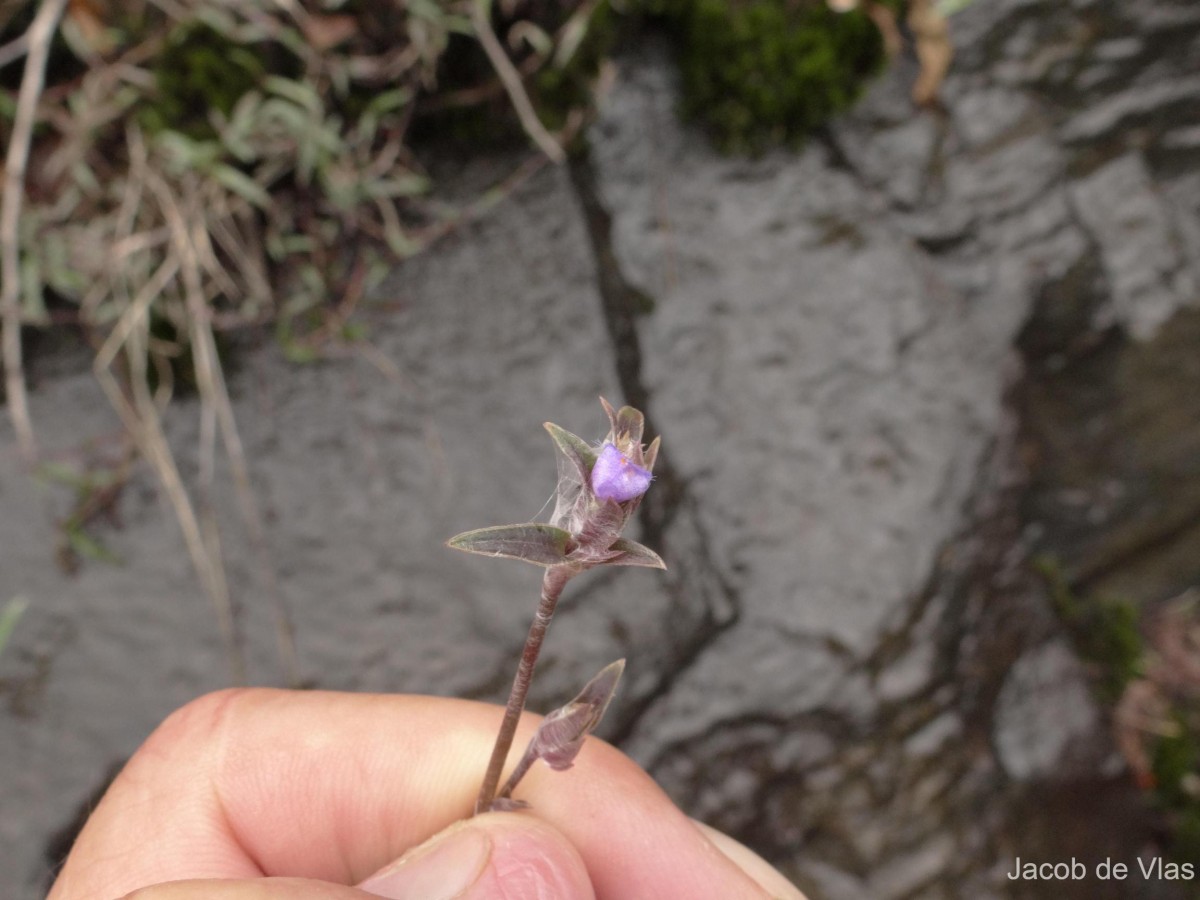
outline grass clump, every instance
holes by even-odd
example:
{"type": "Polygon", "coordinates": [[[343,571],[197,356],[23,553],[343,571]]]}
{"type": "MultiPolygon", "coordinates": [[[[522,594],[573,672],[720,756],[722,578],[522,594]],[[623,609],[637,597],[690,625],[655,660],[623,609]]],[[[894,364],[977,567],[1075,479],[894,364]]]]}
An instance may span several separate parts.
{"type": "MultiPolygon", "coordinates": [[[[563,150],[532,112],[525,86],[546,69],[570,65],[602,0],[382,4],[337,0],[284,4],[268,0],[115,0],[107,5],[28,0],[0,9],[0,137],[20,164],[7,166],[0,232],[4,266],[1,309],[7,401],[24,458],[39,462],[34,429],[25,400],[20,335],[22,326],[76,325],[96,349],[92,368],[140,454],[152,463],[179,520],[191,558],[217,612],[237,682],[244,668],[212,511],[204,503],[218,445],[229,459],[251,543],[266,572],[265,541],[225,380],[220,334],[272,325],[288,358],[300,362],[356,350],[392,376],[391,363],[369,347],[351,318],[362,299],[390,268],[490,206],[537,167],[529,155],[495,186],[456,206],[438,202],[409,132],[432,98],[457,107],[506,102],[541,152],[552,159],[563,150]],[[202,409],[200,485],[191,489],[179,471],[160,420],[173,395],[194,386],[202,409]],[[451,40],[465,49],[467,81],[446,78],[451,40]]],[[[283,606],[276,605],[282,653],[289,657],[290,629],[283,606]]],[[[78,545],[83,529],[64,526],[78,545]]],[[[261,575],[268,594],[274,579],[261,575]]]]}

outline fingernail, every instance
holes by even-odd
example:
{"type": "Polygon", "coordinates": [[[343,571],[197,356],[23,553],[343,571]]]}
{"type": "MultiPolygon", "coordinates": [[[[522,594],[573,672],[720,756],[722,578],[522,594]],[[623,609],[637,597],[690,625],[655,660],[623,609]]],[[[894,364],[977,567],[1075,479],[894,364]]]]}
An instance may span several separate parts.
{"type": "Polygon", "coordinates": [[[393,864],[373,875],[359,885],[359,889],[392,900],[451,900],[463,894],[479,879],[490,857],[492,846],[490,838],[483,830],[464,823],[410,851],[393,864]]]}

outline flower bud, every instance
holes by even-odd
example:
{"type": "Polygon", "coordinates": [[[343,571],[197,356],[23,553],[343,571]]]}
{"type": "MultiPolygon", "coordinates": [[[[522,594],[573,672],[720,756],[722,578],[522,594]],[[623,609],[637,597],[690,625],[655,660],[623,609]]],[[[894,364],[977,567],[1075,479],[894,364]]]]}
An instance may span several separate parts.
{"type": "Polygon", "coordinates": [[[600,565],[612,565],[666,568],[662,560],[652,549],[620,536],[651,483],[661,441],[656,437],[646,448],[641,445],[645,418],[639,410],[626,406],[616,410],[602,397],[600,401],[609,419],[610,429],[599,451],[583,439],[550,422],[544,424],[560,452],[559,477],[549,524],[529,522],[471,530],[455,536],[448,542],[451,547],[478,554],[517,559],[545,567],[568,566],[578,572],[600,565]]]}

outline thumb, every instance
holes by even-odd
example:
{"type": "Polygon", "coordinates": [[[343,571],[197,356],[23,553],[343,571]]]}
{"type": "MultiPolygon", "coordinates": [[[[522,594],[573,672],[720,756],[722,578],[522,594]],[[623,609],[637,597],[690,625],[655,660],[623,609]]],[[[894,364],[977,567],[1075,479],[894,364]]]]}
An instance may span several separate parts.
{"type": "Polygon", "coordinates": [[[549,825],[530,816],[511,813],[491,813],[456,823],[358,885],[360,890],[393,900],[487,900],[498,897],[520,900],[554,897],[558,900],[594,900],[595,895],[581,857],[565,836],[549,825]]]}

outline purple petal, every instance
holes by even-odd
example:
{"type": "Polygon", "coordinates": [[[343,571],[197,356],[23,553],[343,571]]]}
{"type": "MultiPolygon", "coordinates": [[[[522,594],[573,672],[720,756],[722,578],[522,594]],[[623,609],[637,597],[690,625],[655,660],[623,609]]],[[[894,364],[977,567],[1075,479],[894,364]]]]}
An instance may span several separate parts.
{"type": "Polygon", "coordinates": [[[591,473],[591,484],[595,496],[601,499],[623,502],[639,497],[647,491],[653,476],[650,471],[634,463],[625,456],[612,443],[606,443],[598,455],[591,473]]]}

